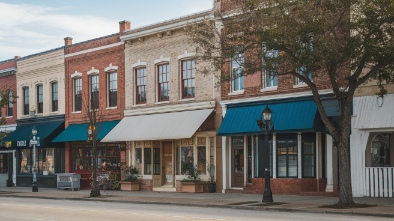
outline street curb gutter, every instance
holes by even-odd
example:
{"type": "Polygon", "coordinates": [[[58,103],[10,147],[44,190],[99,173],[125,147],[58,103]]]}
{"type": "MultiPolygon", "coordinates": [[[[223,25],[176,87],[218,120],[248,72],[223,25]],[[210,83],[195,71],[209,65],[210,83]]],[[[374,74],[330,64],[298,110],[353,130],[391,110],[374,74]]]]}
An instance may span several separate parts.
{"type": "MultiPolygon", "coordinates": [[[[267,211],[288,212],[305,213],[328,214],[334,214],[349,215],[377,217],[394,218],[394,215],[389,214],[371,213],[355,212],[351,211],[325,210],[298,209],[291,208],[265,207],[247,206],[225,205],[201,204],[190,204],[171,202],[144,201],[138,201],[114,200],[106,198],[94,198],[90,197],[82,198],[67,198],[59,197],[37,196],[29,196],[29,198],[47,199],[56,200],[82,201],[86,201],[107,202],[119,203],[138,204],[164,205],[188,206],[191,207],[211,207],[227,209],[251,210],[258,211],[267,211]]],[[[4,195],[0,195],[0,198],[12,198],[10,197],[19,198],[26,198],[26,196],[15,195],[9,194],[4,195]]]]}

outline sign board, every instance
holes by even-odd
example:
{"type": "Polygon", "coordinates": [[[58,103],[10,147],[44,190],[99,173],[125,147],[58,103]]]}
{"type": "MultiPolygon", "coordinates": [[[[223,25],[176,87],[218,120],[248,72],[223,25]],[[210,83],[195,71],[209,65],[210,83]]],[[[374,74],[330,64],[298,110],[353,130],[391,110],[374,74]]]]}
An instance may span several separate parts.
{"type": "Polygon", "coordinates": [[[38,144],[37,140],[30,140],[30,145],[37,145],[38,144]]]}

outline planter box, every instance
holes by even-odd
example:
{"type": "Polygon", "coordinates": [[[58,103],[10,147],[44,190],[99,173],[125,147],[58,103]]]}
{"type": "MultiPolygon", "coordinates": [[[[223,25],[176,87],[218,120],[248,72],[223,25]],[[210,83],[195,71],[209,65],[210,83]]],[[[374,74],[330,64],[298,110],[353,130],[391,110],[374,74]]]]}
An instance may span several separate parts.
{"type": "Polygon", "coordinates": [[[203,190],[204,184],[200,182],[181,182],[181,192],[197,193],[201,193],[204,192],[204,188],[203,190]]]}
{"type": "Polygon", "coordinates": [[[139,180],[138,182],[122,181],[120,183],[120,188],[121,190],[134,191],[139,191],[140,189],[140,184],[139,180]]]}

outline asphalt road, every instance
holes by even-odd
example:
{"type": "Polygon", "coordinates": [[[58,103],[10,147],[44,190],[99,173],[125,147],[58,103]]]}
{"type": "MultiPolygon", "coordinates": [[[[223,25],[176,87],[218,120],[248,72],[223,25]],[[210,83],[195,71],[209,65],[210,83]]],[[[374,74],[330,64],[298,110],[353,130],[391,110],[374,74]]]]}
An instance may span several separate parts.
{"type": "Polygon", "coordinates": [[[145,221],[153,221],[157,220],[164,221],[186,221],[217,220],[221,221],[258,220],[273,220],[277,221],[282,220],[317,220],[321,221],[330,220],[353,220],[357,221],[370,220],[391,220],[383,218],[361,216],[328,214],[310,213],[293,213],[269,211],[254,211],[231,209],[214,208],[179,206],[143,204],[115,203],[60,200],[50,200],[30,198],[23,199],[21,198],[1,198],[0,199],[0,221],[23,221],[27,220],[38,221],[76,221],[80,220],[87,221],[91,220],[100,221],[122,220],[145,221]]]}

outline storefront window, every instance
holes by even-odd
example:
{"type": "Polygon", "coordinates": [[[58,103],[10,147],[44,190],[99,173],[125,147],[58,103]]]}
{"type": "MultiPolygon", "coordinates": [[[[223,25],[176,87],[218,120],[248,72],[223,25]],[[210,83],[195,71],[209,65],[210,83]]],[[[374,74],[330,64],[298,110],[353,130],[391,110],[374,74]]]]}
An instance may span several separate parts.
{"type": "Polygon", "coordinates": [[[198,147],[197,148],[197,165],[199,173],[205,175],[206,173],[206,162],[207,164],[206,157],[206,138],[204,137],[198,137],[197,140],[198,147]]]}
{"type": "Polygon", "coordinates": [[[181,154],[182,170],[182,174],[189,174],[189,171],[193,170],[194,165],[193,164],[193,157],[194,159],[193,152],[193,147],[191,146],[192,147],[188,146],[190,147],[181,147],[181,154]]]}
{"type": "Polygon", "coordinates": [[[153,150],[154,164],[154,168],[153,175],[160,175],[160,148],[154,148],[153,150]]]}
{"type": "Polygon", "coordinates": [[[136,148],[135,151],[135,166],[138,171],[139,175],[141,175],[142,171],[142,148],[136,148]]]}
{"type": "MultiPolygon", "coordinates": [[[[96,168],[100,171],[120,171],[120,148],[118,144],[97,144],[97,166],[96,168]]],[[[93,170],[93,166],[94,158],[91,145],[90,144],[86,145],[76,145],[72,147],[71,155],[72,159],[72,167],[74,171],[82,170],[86,170],[90,171],[93,170]]]]}
{"type": "Polygon", "coordinates": [[[213,182],[216,179],[214,178],[215,174],[215,143],[214,145],[215,138],[213,137],[209,137],[210,153],[210,163],[209,161],[210,165],[208,173],[209,171],[210,175],[213,182]]]}
{"type": "MultiPolygon", "coordinates": [[[[36,159],[37,173],[42,174],[50,175],[54,175],[56,173],[55,168],[54,148],[37,148],[36,151],[36,159]]],[[[19,161],[20,169],[19,171],[21,174],[32,173],[33,163],[33,150],[31,149],[22,149],[21,151],[20,149],[20,154],[19,161]]]]}
{"type": "Polygon", "coordinates": [[[278,141],[277,144],[277,171],[278,177],[297,177],[298,175],[298,154],[297,156],[298,152],[297,142],[293,141],[278,141]]]}
{"type": "Polygon", "coordinates": [[[303,163],[303,177],[315,177],[315,152],[314,143],[312,142],[304,142],[302,146],[302,150],[303,156],[302,155],[303,163]]]}
{"type": "Polygon", "coordinates": [[[371,145],[371,157],[372,167],[387,167],[391,166],[390,161],[390,134],[388,133],[380,133],[375,136],[372,140],[371,145]]]}
{"type": "Polygon", "coordinates": [[[150,148],[144,148],[144,174],[147,175],[152,175],[152,149],[150,148]]]}

